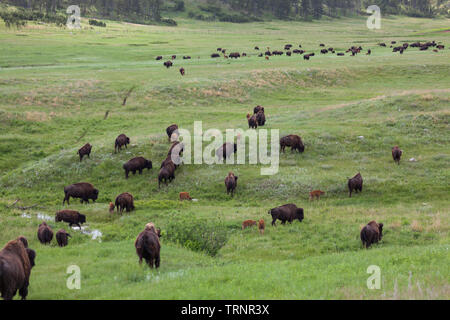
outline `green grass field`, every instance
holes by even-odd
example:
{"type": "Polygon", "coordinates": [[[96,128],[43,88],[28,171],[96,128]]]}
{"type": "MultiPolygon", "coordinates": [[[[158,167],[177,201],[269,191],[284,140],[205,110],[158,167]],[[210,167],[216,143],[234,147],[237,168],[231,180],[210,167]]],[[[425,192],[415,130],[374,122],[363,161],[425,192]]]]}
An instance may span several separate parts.
{"type": "Polygon", "coordinates": [[[449,241],[450,52],[449,19],[383,18],[381,31],[367,30],[365,18],[341,19],[307,23],[278,21],[246,24],[211,23],[179,19],[179,27],[144,26],[107,21],[108,28],[90,28],[83,19],[83,29],[74,31],[33,23],[20,30],[6,29],[0,21],[0,245],[23,234],[38,254],[31,276],[28,299],[450,299],[449,241]],[[173,123],[192,131],[194,121],[202,121],[204,129],[248,128],[246,116],[258,104],[265,107],[267,122],[264,129],[280,129],[280,135],[299,134],[305,142],[305,153],[281,154],[279,174],[262,177],[259,165],[184,165],[177,170],[174,182],[158,190],[158,169],[170,146],[164,129],[173,123]],[[101,231],[102,237],[96,239],[77,230],[69,230],[73,237],[66,248],[40,245],[36,233],[44,214],[55,231],[69,226],[54,222],[54,213],[62,208],[63,186],[84,181],[93,183],[100,191],[98,202],[85,205],[73,199],[69,207],[87,215],[86,229],[101,231]],[[133,240],[150,220],[162,229],[161,267],[156,271],[138,263],[133,240]],[[305,221],[272,228],[267,210],[286,203],[294,203],[305,210],[305,221]],[[370,219],[385,223],[383,240],[368,250],[362,248],[358,232],[370,219]],[[306,62],[300,55],[259,58],[253,46],[281,50],[287,42],[317,54],[306,62]],[[445,43],[445,49],[437,52],[409,48],[402,56],[376,43],[432,41],[445,43]],[[125,180],[122,163],[139,154],[153,161],[153,169],[125,180]],[[108,213],[108,203],[123,191],[134,194],[136,211],[122,215],[108,213]],[[357,57],[319,54],[321,42],[342,52],[354,44],[365,49],[357,57]],[[360,171],[364,179],[364,191],[348,198],[347,178],[360,171]],[[217,47],[246,53],[250,56],[236,60],[210,59],[217,47]],[[70,264],[81,268],[81,290],[69,290],[66,286],[70,264]],[[381,268],[381,289],[369,290],[366,283],[370,264],[381,268]],[[230,170],[240,177],[234,199],[227,196],[223,180],[230,170]],[[240,230],[244,219],[266,220],[266,234],[260,235],[255,228],[240,230]],[[114,155],[114,139],[123,132],[131,138],[131,147],[114,155]],[[76,151],[87,142],[93,145],[92,157],[80,163],[76,151]],[[397,144],[404,152],[400,166],[394,164],[390,151],[397,144]],[[327,191],[320,201],[309,202],[308,193],[315,188],[327,191]],[[179,202],[178,193],[186,190],[199,202],[179,202]],[[172,53],[177,55],[173,68],[167,70],[162,64],[172,53]],[[125,106],[121,106],[124,95],[134,86],[125,106]],[[187,70],[183,78],[177,70],[182,66],[187,70]],[[181,60],[182,55],[190,55],[192,60],[181,60]],[[16,206],[35,206],[23,211],[16,206]],[[373,55],[364,55],[369,47],[373,55]],[[154,60],[160,54],[165,60],[154,60]]]}

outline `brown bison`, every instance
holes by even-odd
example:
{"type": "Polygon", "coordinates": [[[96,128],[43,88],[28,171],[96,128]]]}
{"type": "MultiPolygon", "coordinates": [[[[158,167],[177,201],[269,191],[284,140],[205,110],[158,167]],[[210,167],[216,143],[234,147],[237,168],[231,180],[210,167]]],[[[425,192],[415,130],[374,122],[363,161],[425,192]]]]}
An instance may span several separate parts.
{"type": "Polygon", "coordinates": [[[264,110],[261,111],[260,111],[256,114],[256,118],[258,126],[264,126],[266,121],[265,114],[264,115],[264,110]]]}
{"type": "Polygon", "coordinates": [[[264,234],[265,226],[265,221],[262,219],[260,219],[258,223],[258,227],[260,234],[264,234]]]}
{"type": "Polygon", "coordinates": [[[183,67],[179,69],[181,75],[184,76],[185,74],[185,70],[183,67]]]}
{"type": "Polygon", "coordinates": [[[189,194],[188,192],[180,192],[179,196],[180,200],[192,200],[192,199],[189,194]]]}
{"type": "Polygon", "coordinates": [[[317,200],[319,200],[321,195],[324,195],[325,193],[324,191],[318,190],[314,190],[309,193],[309,200],[314,200],[312,199],[317,198],[317,200]]]}
{"type": "Polygon", "coordinates": [[[225,179],[225,185],[227,190],[227,194],[230,194],[231,191],[231,196],[233,197],[235,189],[236,190],[238,177],[233,174],[235,173],[229,172],[228,176],[225,179]]]}
{"type": "Polygon", "coordinates": [[[114,212],[115,205],[111,202],[110,201],[109,208],[109,212],[112,213],[114,212]]]}
{"type": "Polygon", "coordinates": [[[156,58],[157,62],[158,60],[162,60],[163,57],[161,56],[157,56],[156,58]]]}
{"type": "Polygon", "coordinates": [[[60,222],[62,221],[68,223],[70,228],[73,225],[77,225],[81,230],[81,224],[85,223],[86,221],[86,216],[76,211],[72,210],[62,210],[58,212],[57,211],[55,218],[55,222],[60,222]]]}
{"type": "Polygon", "coordinates": [[[167,185],[168,180],[170,183],[175,177],[174,173],[175,171],[175,167],[172,161],[172,165],[165,165],[160,169],[158,177],[158,185],[159,189],[162,181],[163,182],[167,185]]]}
{"type": "Polygon", "coordinates": [[[367,225],[363,227],[360,233],[360,237],[363,245],[365,248],[369,248],[373,243],[377,243],[382,239],[382,235],[383,223],[378,224],[376,221],[372,221],[367,224],[367,225]]]}
{"type": "Polygon", "coordinates": [[[127,147],[127,145],[130,144],[130,138],[128,137],[124,134],[121,134],[116,138],[115,143],[115,153],[116,153],[118,149],[119,153],[123,145],[126,149],[127,147]]]}
{"type": "Polygon", "coordinates": [[[159,237],[160,239],[160,230],[156,230],[153,223],[146,224],[145,230],[140,233],[136,239],[135,244],[136,252],[139,258],[139,263],[142,264],[142,259],[145,259],[147,263],[152,269],[155,264],[155,268],[159,268],[160,264],[160,249],[161,247],[159,237]]]}
{"type": "Polygon", "coordinates": [[[59,247],[64,247],[68,245],[68,238],[72,236],[63,229],[60,229],[56,234],[56,239],[59,247]]]}
{"type": "Polygon", "coordinates": [[[237,152],[237,144],[235,143],[225,142],[221,147],[216,150],[216,156],[217,156],[219,160],[226,159],[228,159],[232,154],[237,152]]]}
{"type": "Polygon", "coordinates": [[[399,165],[402,154],[402,150],[397,146],[396,146],[392,148],[392,156],[394,161],[399,165]]]}
{"type": "Polygon", "coordinates": [[[298,135],[289,135],[280,139],[280,143],[281,151],[285,153],[285,147],[291,147],[291,151],[298,150],[299,154],[300,153],[304,152],[304,145],[301,139],[298,135]]]}
{"type": "Polygon", "coordinates": [[[167,68],[169,68],[173,66],[173,65],[172,61],[166,61],[165,63],[164,61],[164,66],[167,68]]]}
{"type": "Polygon", "coordinates": [[[303,208],[299,208],[294,204],[285,204],[287,205],[280,206],[272,209],[267,212],[272,215],[272,226],[276,226],[276,221],[277,219],[281,220],[283,225],[287,222],[292,223],[293,220],[298,219],[301,223],[304,218],[304,212],[303,208]]]}
{"type": "Polygon", "coordinates": [[[211,53],[211,58],[217,58],[221,56],[217,53],[213,53],[212,55],[211,53]]]}
{"type": "Polygon", "coordinates": [[[357,173],[353,178],[349,179],[348,180],[349,197],[351,197],[353,189],[354,190],[357,192],[362,192],[363,182],[363,181],[362,177],[360,173],[357,173]]]}
{"type": "Polygon", "coordinates": [[[178,125],[176,124],[172,124],[171,126],[167,127],[166,132],[168,136],[169,140],[170,142],[173,134],[173,133],[177,131],[178,129],[178,125]]]}
{"type": "Polygon", "coordinates": [[[259,105],[255,107],[253,111],[254,111],[254,114],[258,114],[260,111],[264,112],[264,107],[263,107],[259,105]]]}
{"type": "Polygon", "coordinates": [[[232,52],[234,53],[230,53],[229,56],[230,58],[234,58],[236,59],[241,57],[240,53],[236,52],[232,52]]]}
{"type": "Polygon", "coordinates": [[[182,161],[181,157],[184,150],[184,144],[177,141],[171,145],[171,146],[168,152],[167,157],[171,159],[175,165],[176,167],[180,165],[182,162],[182,161]]]}
{"type": "Polygon", "coordinates": [[[121,194],[116,197],[115,201],[115,205],[117,209],[117,213],[119,210],[122,215],[124,209],[126,209],[126,212],[129,212],[135,209],[134,204],[134,199],[132,195],[130,193],[126,192],[121,194]]]}
{"type": "Polygon", "coordinates": [[[250,114],[247,114],[247,117],[249,128],[256,129],[257,129],[258,123],[256,117],[256,115],[251,116],[250,114]]]}
{"type": "Polygon", "coordinates": [[[81,162],[84,156],[87,155],[89,159],[92,147],[89,143],[88,143],[83,146],[83,147],[78,150],[77,154],[78,154],[80,158],[80,162],[81,162]]]}
{"type": "Polygon", "coordinates": [[[18,290],[22,300],[25,300],[28,294],[29,279],[32,267],[35,265],[34,259],[35,261],[36,254],[34,250],[27,248],[21,240],[17,239],[8,242],[0,252],[0,289],[1,297],[5,300],[12,300],[18,290]]]}
{"type": "Polygon", "coordinates": [[[255,226],[257,225],[257,221],[251,220],[245,220],[244,222],[243,220],[242,226],[242,230],[244,230],[246,228],[250,227],[255,226]]]}
{"type": "Polygon", "coordinates": [[[38,229],[37,236],[39,240],[42,244],[50,244],[53,238],[53,232],[52,230],[45,221],[40,224],[38,229]]]}
{"type": "Polygon", "coordinates": [[[144,169],[148,170],[152,169],[152,161],[146,159],[142,157],[136,157],[126,162],[123,166],[124,171],[125,169],[125,176],[127,180],[128,178],[129,172],[132,172],[134,176],[138,170],[141,175],[144,169]]]}
{"type": "Polygon", "coordinates": [[[76,183],[65,187],[64,189],[65,197],[63,201],[63,206],[66,200],[68,204],[69,204],[70,197],[75,198],[79,198],[81,199],[81,203],[85,202],[88,203],[90,199],[94,201],[97,200],[99,192],[98,189],[95,189],[92,184],[83,182],[81,183],[76,183]]]}

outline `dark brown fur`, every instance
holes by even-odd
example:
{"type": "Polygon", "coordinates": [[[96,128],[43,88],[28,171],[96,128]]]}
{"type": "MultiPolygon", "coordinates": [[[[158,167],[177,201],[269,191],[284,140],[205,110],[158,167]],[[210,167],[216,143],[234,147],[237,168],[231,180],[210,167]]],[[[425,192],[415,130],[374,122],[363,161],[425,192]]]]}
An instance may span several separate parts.
{"type": "Polygon", "coordinates": [[[120,153],[122,146],[126,146],[124,147],[127,148],[127,145],[130,144],[130,138],[128,137],[124,134],[121,134],[116,138],[115,143],[115,154],[118,150],[120,153]]]}
{"type": "Polygon", "coordinates": [[[293,220],[298,219],[301,223],[304,218],[304,212],[303,208],[299,208],[294,204],[285,204],[287,205],[280,206],[272,209],[267,212],[272,215],[272,226],[276,226],[276,221],[277,219],[281,220],[283,225],[287,222],[292,223],[293,220]]]}
{"type": "Polygon", "coordinates": [[[304,152],[304,145],[301,139],[298,135],[289,135],[280,139],[280,143],[281,151],[285,153],[285,147],[291,147],[291,151],[298,150],[299,153],[304,152]]]}
{"type": "Polygon", "coordinates": [[[167,185],[168,180],[170,183],[175,177],[174,173],[175,171],[175,166],[171,160],[167,162],[169,163],[167,163],[160,169],[158,177],[158,185],[160,189],[161,182],[163,182],[167,185]]]}
{"type": "Polygon", "coordinates": [[[256,115],[251,116],[250,114],[247,114],[247,117],[249,128],[257,129],[258,125],[257,118],[256,120],[256,115]]]}
{"type": "Polygon", "coordinates": [[[141,264],[143,259],[145,259],[147,263],[152,269],[155,264],[155,268],[159,268],[160,264],[160,249],[161,247],[159,238],[160,232],[157,231],[151,223],[146,226],[145,230],[140,233],[136,239],[135,244],[136,252],[139,258],[139,263],[141,264]]]}
{"type": "Polygon", "coordinates": [[[125,176],[127,180],[128,178],[129,172],[132,172],[134,176],[138,170],[141,175],[144,169],[148,169],[148,170],[152,169],[152,161],[146,159],[142,157],[136,157],[126,162],[123,166],[124,171],[125,169],[125,176]]]}
{"type": "Polygon", "coordinates": [[[69,226],[76,225],[81,229],[81,224],[85,223],[86,221],[86,216],[76,211],[72,210],[62,210],[58,212],[57,211],[55,218],[55,222],[59,222],[63,221],[64,222],[69,223],[69,226]]]}
{"type": "Polygon", "coordinates": [[[382,239],[382,235],[383,223],[378,224],[376,221],[372,221],[367,224],[367,225],[363,227],[360,233],[360,237],[363,245],[365,248],[369,248],[373,243],[377,243],[382,239]]]}
{"type": "Polygon", "coordinates": [[[38,229],[37,236],[39,240],[42,244],[50,244],[53,238],[53,232],[52,230],[45,221],[40,224],[38,229]]]}
{"type": "Polygon", "coordinates": [[[232,198],[234,196],[234,192],[237,186],[237,183],[238,177],[236,176],[231,172],[230,171],[228,175],[225,179],[225,185],[227,190],[227,194],[231,194],[232,198]]]}
{"type": "Polygon", "coordinates": [[[63,247],[64,247],[68,245],[68,237],[70,237],[72,236],[63,229],[61,229],[56,233],[56,237],[55,235],[58,245],[58,246],[63,247]]]}
{"type": "Polygon", "coordinates": [[[93,200],[93,201],[97,200],[99,192],[98,190],[94,188],[92,184],[83,182],[81,183],[76,183],[65,187],[64,190],[65,196],[63,202],[63,206],[66,201],[69,204],[70,197],[75,198],[80,198],[82,203],[84,202],[89,203],[89,200],[93,200]]]}
{"type": "Polygon", "coordinates": [[[36,255],[35,251],[25,247],[23,241],[17,239],[8,242],[0,252],[0,289],[1,297],[5,300],[12,300],[18,290],[22,300],[25,300],[28,294],[29,279],[36,255]]]}
{"type": "Polygon", "coordinates": [[[80,162],[81,162],[84,156],[87,155],[89,159],[92,147],[89,143],[88,143],[83,146],[83,147],[78,150],[77,155],[78,153],[80,158],[80,162]]]}
{"type": "Polygon", "coordinates": [[[357,194],[357,191],[362,192],[363,182],[362,175],[359,173],[352,178],[348,180],[349,197],[353,196],[352,195],[352,191],[355,190],[357,194]]]}
{"type": "Polygon", "coordinates": [[[402,154],[402,150],[400,150],[398,146],[396,146],[392,148],[392,156],[394,161],[397,162],[398,166],[400,163],[400,162],[402,154]]]}
{"type": "Polygon", "coordinates": [[[176,124],[172,124],[172,125],[166,128],[166,132],[168,136],[169,140],[169,142],[171,138],[173,133],[177,130],[178,130],[178,125],[176,124]]]}
{"type": "Polygon", "coordinates": [[[121,215],[122,214],[124,209],[126,209],[126,212],[129,212],[135,209],[134,204],[134,199],[132,195],[130,193],[126,192],[121,194],[116,197],[115,204],[118,213],[120,211],[121,215]]]}
{"type": "Polygon", "coordinates": [[[264,126],[266,121],[265,114],[263,110],[261,111],[259,111],[256,115],[256,119],[259,127],[260,126],[264,126]]]}

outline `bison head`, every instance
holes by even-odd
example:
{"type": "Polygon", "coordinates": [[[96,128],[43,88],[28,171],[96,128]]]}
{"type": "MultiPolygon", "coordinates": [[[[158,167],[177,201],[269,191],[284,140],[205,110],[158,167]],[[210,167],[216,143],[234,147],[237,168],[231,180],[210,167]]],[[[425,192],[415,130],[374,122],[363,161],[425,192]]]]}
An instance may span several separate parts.
{"type": "Polygon", "coordinates": [[[146,166],[144,166],[148,169],[152,169],[152,161],[148,160],[146,162],[146,166]]]}
{"type": "Polygon", "coordinates": [[[298,208],[296,211],[296,217],[301,223],[304,218],[304,213],[303,208],[298,208]]]}
{"type": "Polygon", "coordinates": [[[378,224],[379,230],[379,240],[381,240],[382,236],[383,223],[379,223],[381,224],[378,224]]]}
{"type": "Polygon", "coordinates": [[[27,253],[30,263],[31,267],[35,266],[35,262],[36,252],[34,250],[27,248],[26,249],[27,253]]]}
{"type": "Polygon", "coordinates": [[[98,189],[94,189],[93,192],[92,199],[93,201],[97,200],[99,192],[99,191],[98,189]]]}
{"type": "Polygon", "coordinates": [[[79,223],[82,224],[86,222],[86,216],[82,214],[80,214],[79,217],[79,223]]]}

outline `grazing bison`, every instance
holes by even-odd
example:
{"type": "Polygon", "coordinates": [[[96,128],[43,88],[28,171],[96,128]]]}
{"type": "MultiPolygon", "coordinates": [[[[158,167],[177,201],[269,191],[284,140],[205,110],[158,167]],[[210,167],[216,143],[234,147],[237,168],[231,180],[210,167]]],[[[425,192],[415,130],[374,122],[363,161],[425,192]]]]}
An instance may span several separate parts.
{"type": "Polygon", "coordinates": [[[276,221],[277,219],[281,220],[283,225],[287,222],[292,223],[293,220],[298,219],[301,223],[304,218],[304,213],[303,208],[299,208],[294,204],[285,204],[287,205],[280,206],[272,209],[267,212],[272,215],[272,226],[276,226],[276,221]]]}
{"type": "Polygon", "coordinates": [[[349,179],[348,180],[349,197],[351,197],[352,193],[353,189],[354,190],[357,192],[362,192],[363,182],[363,181],[362,177],[360,173],[357,173],[353,178],[349,179]]]}
{"type": "Polygon", "coordinates": [[[402,155],[402,150],[397,146],[396,146],[392,148],[392,156],[394,161],[397,162],[398,166],[400,164],[400,160],[402,155]]]}
{"type": "Polygon", "coordinates": [[[172,136],[175,132],[176,136],[178,136],[177,131],[178,133],[177,129],[178,131],[178,126],[177,124],[174,124],[170,125],[170,126],[166,128],[166,132],[168,136],[169,140],[170,142],[171,140],[172,136]]]}
{"type": "Polygon", "coordinates": [[[337,53],[337,56],[345,56],[345,53],[337,53]]]}
{"type": "Polygon", "coordinates": [[[216,156],[217,156],[219,160],[226,159],[228,159],[232,154],[237,152],[237,144],[235,143],[225,142],[221,147],[216,150],[216,156]]]}
{"type": "Polygon", "coordinates": [[[162,56],[158,56],[157,55],[156,60],[162,60],[163,57],[162,56]]]}
{"type": "Polygon", "coordinates": [[[249,128],[257,129],[258,123],[256,117],[256,115],[251,116],[250,114],[247,114],[247,117],[249,128]]]}
{"type": "Polygon", "coordinates": [[[145,230],[140,233],[136,239],[135,244],[136,252],[139,258],[139,264],[142,264],[142,259],[145,259],[147,263],[152,269],[155,264],[155,268],[159,268],[160,264],[160,249],[161,247],[159,237],[160,239],[160,230],[157,231],[153,223],[146,224],[145,230]]]}
{"type": "Polygon", "coordinates": [[[127,147],[127,145],[130,144],[130,138],[128,137],[124,134],[121,134],[116,138],[115,143],[115,153],[116,153],[118,149],[119,153],[123,145],[126,149],[127,147]]]}
{"type": "Polygon", "coordinates": [[[188,192],[180,192],[179,197],[181,201],[184,200],[192,200],[192,199],[189,194],[188,192]]]}
{"type": "Polygon", "coordinates": [[[211,58],[217,58],[221,56],[217,53],[213,53],[212,55],[211,53],[211,58]]]}
{"type": "Polygon", "coordinates": [[[309,200],[314,200],[312,199],[317,198],[317,200],[319,200],[321,195],[323,195],[326,193],[320,190],[315,190],[309,193],[309,200]]]}
{"type": "Polygon", "coordinates": [[[192,58],[190,57],[192,56],[183,56],[183,59],[187,60],[192,58]]]}
{"type": "Polygon", "coordinates": [[[141,175],[144,169],[148,170],[152,169],[152,161],[146,159],[142,157],[136,157],[126,162],[123,166],[124,171],[125,169],[125,176],[127,180],[128,178],[129,172],[132,172],[134,176],[138,170],[141,175]]]}
{"type": "Polygon", "coordinates": [[[225,185],[227,190],[227,194],[230,194],[230,191],[232,197],[234,196],[234,192],[237,186],[237,183],[238,177],[233,174],[235,173],[229,172],[228,176],[225,179],[225,185]]]}
{"type": "Polygon", "coordinates": [[[171,59],[174,60],[175,60],[177,56],[176,55],[172,55],[171,59]]]}
{"type": "Polygon", "coordinates": [[[304,152],[304,147],[303,143],[301,139],[298,135],[289,135],[280,139],[280,145],[282,152],[285,152],[285,147],[291,147],[291,151],[298,150],[299,153],[304,152]]]}
{"type": "Polygon", "coordinates": [[[260,110],[262,111],[259,111],[256,115],[257,124],[260,126],[264,126],[266,121],[264,110],[260,110]]]}
{"type": "Polygon", "coordinates": [[[254,50],[260,50],[258,46],[256,46],[255,45],[254,50]]]}
{"type": "Polygon", "coordinates": [[[168,165],[164,165],[160,170],[159,172],[158,179],[158,185],[160,189],[161,182],[164,182],[167,186],[167,181],[171,182],[175,177],[174,173],[175,171],[175,166],[172,167],[168,165]]]}
{"type": "Polygon", "coordinates": [[[50,244],[53,238],[53,232],[52,230],[45,221],[40,224],[38,229],[37,236],[39,240],[42,244],[50,244]]]}
{"type": "Polygon", "coordinates": [[[167,61],[163,63],[166,68],[169,68],[173,66],[173,65],[172,61],[167,61]]]}
{"type": "Polygon", "coordinates": [[[260,219],[258,223],[258,227],[260,234],[264,234],[265,226],[265,221],[262,219],[260,219]]]}
{"type": "Polygon", "coordinates": [[[132,195],[130,193],[126,192],[121,194],[116,197],[115,201],[115,205],[117,209],[117,213],[119,210],[122,215],[124,209],[126,209],[126,212],[129,212],[135,209],[134,204],[134,199],[132,195]]]}
{"type": "Polygon", "coordinates": [[[77,225],[81,230],[81,224],[85,223],[86,221],[86,216],[76,211],[72,210],[62,210],[58,212],[57,211],[55,218],[55,222],[60,222],[62,221],[68,223],[70,228],[73,225],[77,225]]]}
{"type": "Polygon", "coordinates": [[[84,156],[87,155],[89,159],[92,147],[89,143],[88,143],[83,146],[83,147],[78,150],[77,154],[78,154],[80,158],[80,162],[81,162],[84,156]]]}
{"type": "Polygon", "coordinates": [[[114,203],[110,202],[109,207],[109,212],[111,213],[115,212],[114,211],[115,206],[114,203]]]}
{"type": "Polygon", "coordinates": [[[64,247],[68,245],[68,238],[72,236],[64,230],[66,229],[60,229],[56,234],[56,239],[59,247],[64,247]]]}
{"type": "Polygon", "coordinates": [[[257,225],[257,221],[251,220],[245,220],[244,222],[243,220],[242,226],[242,230],[244,230],[246,228],[250,227],[255,226],[257,225]]]}
{"type": "Polygon", "coordinates": [[[29,279],[32,267],[35,265],[35,260],[36,254],[34,250],[27,248],[21,240],[17,239],[8,242],[0,252],[0,289],[1,297],[5,300],[12,300],[18,290],[22,300],[25,300],[28,294],[29,279]]]}
{"type": "Polygon", "coordinates": [[[63,202],[63,206],[66,200],[68,204],[69,204],[70,197],[75,198],[79,198],[81,199],[81,203],[86,202],[88,204],[90,199],[94,201],[95,202],[97,200],[99,192],[98,189],[95,189],[92,184],[83,182],[81,183],[76,183],[65,187],[64,190],[65,196],[63,202]]]}
{"type": "Polygon", "coordinates": [[[240,53],[236,52],[233,52],[229,54],[230,59],[231,58],[235,58],[236,59],[241,57],[240,53]]]}
{"type": "Polygon", "coordinates": [[[179,69],[181,75],[184,76],[185,74],[185,70],[183,67],[179,69]]]}
{"type": "Polygon", "coordinates": [[[369,248],[373,243],[377,243],[382,239],[382,235],[383,223],[379,223],[379,225],[376,221],[372,221],[367,224],[367,225],[363,227],[360,233],[360,237],[363,245],[365,248],[369,248]]]}

